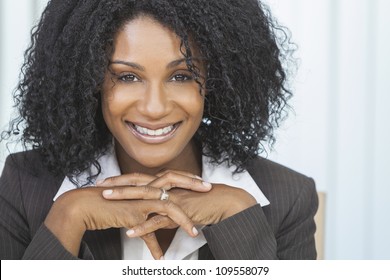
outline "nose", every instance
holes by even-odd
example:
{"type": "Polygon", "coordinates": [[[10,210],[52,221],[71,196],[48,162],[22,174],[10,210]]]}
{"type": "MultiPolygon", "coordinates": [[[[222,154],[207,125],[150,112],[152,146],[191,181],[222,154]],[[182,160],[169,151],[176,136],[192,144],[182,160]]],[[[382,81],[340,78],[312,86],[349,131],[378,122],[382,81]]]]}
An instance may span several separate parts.
{"type": "Polygon", "coordinates": [[[138,103],[138,109],[140,113],[149,119],[160,119],[167,115],[170,109],[169,101],[167,95],[163,86],[158,84],[150,84],[147,88],[144,94],[140,99],[138,103]]]}

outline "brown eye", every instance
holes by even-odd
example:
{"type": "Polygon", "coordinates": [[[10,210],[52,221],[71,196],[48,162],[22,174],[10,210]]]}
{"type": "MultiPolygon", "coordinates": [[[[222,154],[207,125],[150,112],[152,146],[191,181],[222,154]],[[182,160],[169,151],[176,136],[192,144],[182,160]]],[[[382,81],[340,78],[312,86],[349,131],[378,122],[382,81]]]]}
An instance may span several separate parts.
{"type": "Polygon", "coordinates": [[[191,75],[183,74],[177,74],[173,76],[171,80],[174,81],[181,82],[190,81],[188,80],[193,80],[192,76],[191,75]]]}
{"type": "Polygon", "coordinates": [[[118,79],[121,81],[126,82],[138,82],[141,80],[138,77],[132,74],[126,74],[124,75],[120,75],[118,79]]]}

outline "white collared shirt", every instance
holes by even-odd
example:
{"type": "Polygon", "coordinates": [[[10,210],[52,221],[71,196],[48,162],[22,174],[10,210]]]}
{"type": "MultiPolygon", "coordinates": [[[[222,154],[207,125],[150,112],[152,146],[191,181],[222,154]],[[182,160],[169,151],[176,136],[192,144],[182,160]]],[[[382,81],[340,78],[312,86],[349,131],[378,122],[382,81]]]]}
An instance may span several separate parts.
{"type": "MultiPolygon", "coordinates": [[[[270,203],[247,171],[233,175],[234,166],[229,168],[226,164],[218,165],[211,164],[209,158],[203,156],[202,161],[202,179],[207,182],[223,184],[243,189],[252,195],[263,208],[270,203]]],[[[186,259],[198,259],[198,249],[207,243],[202,231],[198,227],[199,235],[194,238],[189,236],[183,229],[179,227],[171,243],[164,256],[165,259],[169,260],[186,259]]],[[[149,260],[153,259],[152,255],[142,239],[138,237],[134,238],[128,238],[126,234],[127,229],[121,229],[122,252],[122,259],[143,260],[149,260]]],[[[99,158],[98,161],[101,167],[101,172],[96,179],[96,181],[109,177],[121,175],[120,169],[117,160],[114,149],[112,147],[107,153],[99,158]]],[[[55,201],[59,196],[68,191],[77,188],[66,176],[53,200],[55,201]]],[[[85,172],[78,177],[78,184],[83,185],[88,182],[89,173],[85,172]]],[[[91,171],[96,173],[96,170],[91,171]]]]}

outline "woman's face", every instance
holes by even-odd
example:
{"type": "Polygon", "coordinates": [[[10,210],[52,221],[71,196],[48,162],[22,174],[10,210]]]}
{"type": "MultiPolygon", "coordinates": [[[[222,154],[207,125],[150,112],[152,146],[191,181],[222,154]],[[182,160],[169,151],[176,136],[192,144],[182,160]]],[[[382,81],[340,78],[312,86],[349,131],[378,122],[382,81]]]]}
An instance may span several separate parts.
{"type": "MultiPolygon", "coordinates": [[[[180,40],[176,34],[149,17],[141,16],[127,23],[116,35],[114,42],[114,50],[104,82],[103,89],[102,108],[105,121],[116,141],[116,145],[120,145],[123,152],[129,157],[145,167],[152,168],[163,166],[179,157],[188,145],[199,126],[203,115],[204,99],[198,84],[193,78],[191,72],[187,69],[185,61],[180,49],[180,40]]],[[[201,70],[201,65],[194,63],[201,70]]]]}

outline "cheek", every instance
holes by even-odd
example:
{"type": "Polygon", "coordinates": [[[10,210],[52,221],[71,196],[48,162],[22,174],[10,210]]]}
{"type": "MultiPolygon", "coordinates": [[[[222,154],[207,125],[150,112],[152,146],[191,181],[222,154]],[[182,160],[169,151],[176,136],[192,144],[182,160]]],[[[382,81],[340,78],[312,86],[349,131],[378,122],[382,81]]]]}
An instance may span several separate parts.
{"type": "Polygon", "coordinates": [[[173,99],[188,115],[190,117],[193,119],[201,119],[203,115],[204,107],[204,97],[199,91],[197,84],[189,89],[183,89],[178,93],[174,95],[173,99]]]}
{"type": "Polygon", "coordinates": [[[121,111],[122,113],[124,109],[123,106],[124,106],[122,101],[121,103],[116,97],[116,95],[112,92],[113,91],[103,92],[102,97],[101,105],[102,107],[102,114],[105,122],[109,129],[113,132],[115,124],[115,121],[121,118],[121,111]]]}
{"type": "Polygon", "coordinates": [[[112,98],[106,93],[105,92],[102,96],[102,110],[103,116],[106,122],[107,122],[108,119],[110,119],[113,113],[113,109],[115,109],[115,106],[112,98]]]}
{"type": "Polygon", "coordinates": [[[102,107],[103,115],[107,123],[107,119],[112,119],[117,117],[126,112],[127,107],[132,103],[132,100],[129,100],[129,96],[127,92],[118,86],[107,88],[105,87],[102,94],[102,107]]]}
{"type": "Polygon", "coordinates": [[[194,96],[194,98],[190,99],[187,105],[187,107],[191,116],[196,119],[202,119],[203,115],[204,107],[204,99],[199,93],[198,96],[194,96]]]}
{"type": "Polygon", "coordinates": [[[102,93],[102,97],[101,101],[102,111],[104,118],[106,122],[118,113],[121,109],[121,103],[119,99],[117,98],[121,96],[118,93],[118,88],[115,84],[111,79],[109,74],[106,74],[105,80],[103,84],[102,93]]]}

